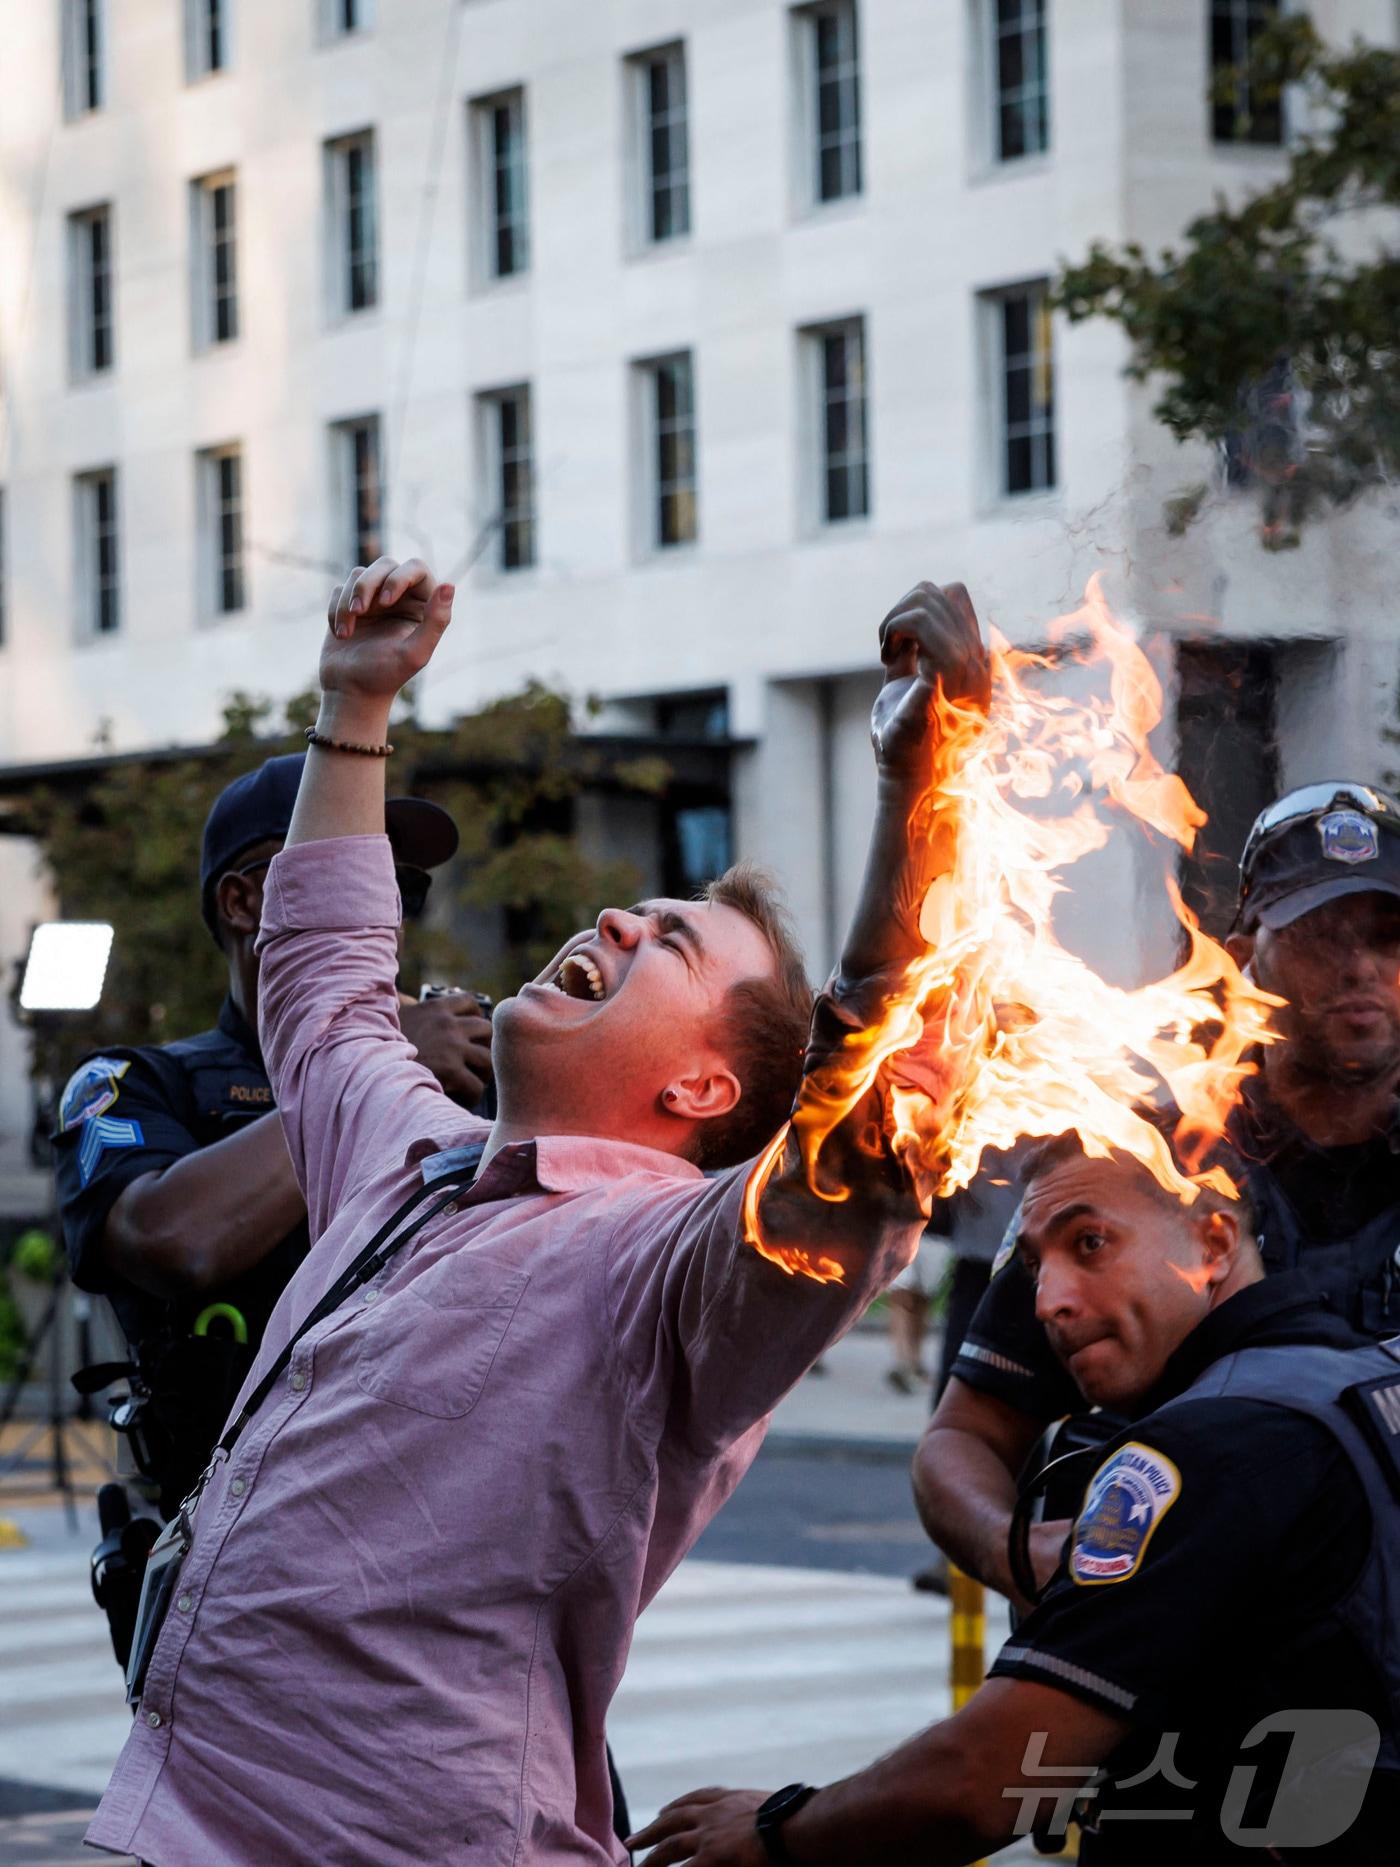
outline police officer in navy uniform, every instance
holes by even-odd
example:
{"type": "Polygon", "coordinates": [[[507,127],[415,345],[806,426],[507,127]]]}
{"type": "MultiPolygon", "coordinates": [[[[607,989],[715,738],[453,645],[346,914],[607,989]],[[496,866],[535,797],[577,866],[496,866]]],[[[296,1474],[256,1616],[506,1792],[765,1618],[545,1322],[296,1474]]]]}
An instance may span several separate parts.
{"type": "MultiPolygon", "coordinates": [[[[1245,847],[1231,952],[1259,983],[1289,1001],[1276,1020],[1284,1041],[1266,1047],[1230,1123],[1231,1140],[1245,1158],[1266,1272],[1300,1270],[1350,1324],[1373,1338],[1400,1330],[1400,803],[1372,786],[1330,780],[1286,794],[1257,819],[1245,847]]],[[[915,1458],[915,1490],[929,1535],[959,1564],[1025,1607],[1026,1595],[1011,1573],[1006,1540],[1020,1472],[1047,1425],[1080,1405],[1074,1384],[1056,1361],[1034,1309],[1034,1290],[1007,1245],[952,1368],[952,1377],[915,1458]]],[[[1042,1581],[1056,1561],[1065,1526],[1054,1517],[1033,1532],[1032,1565],[1042,1581]]]]}
{"type": "MultiPolygon", "coordinates": [[[[111,1048],[82,1062],[64,1090],[54,1148],[60,1205],[74,1283],[109,1298],[133,1357],[135,1403],[126,1408],[136,1491],[169,1516],[202,1469],[255,1352],[270,1312],[309,1245],[305,1207],[293,1176],[257,1039],[257,936],[264,874],[289,825],[305,755],[276,757],[230,784],[215,802],[205,827],[200,876],[202,916],[229,961],[229,988],[213,1030],[157,1048],[111,1048]]],[[[403,1027],[446,1089],[472,1107],[480,1100],[489,1072],[489,1024],[472,994],[403,1006],[403,1027]]],[[[385,810],[406,914],[421,912],[433,870],[453,855],[459,838],[449,814],[424,799],[396,799],[385,810]]]]}
{"type": "MultiPolygon", "coordinates": [[[[988,1681],[964,1710],[844,1782],[819,1790],[691,1792],[636,1840],[660,1845],[645,1867],[764,1867],[775,1860],[799,1867],[952,1867],[1002,1847],[1030,1826],[1053,1853],[1075,1804],[1085,1829],[1081,1861],[1123,1860],[1135,1867],[1220,1867],[1265,1859],[1318,1867],[1394,1867],[1400,1845],[1400,1343],[1373,1344],[1316,1294],[1303,1270],[1264,1275],[1247,1205],[1204,1190],[1187,1206],[1127,1157],[1087,1160],[1073,1136],[1040,1147],[1027,1162],[1016,1252],[1050,1342],[1077,1395],[1124,1420],[1113,1439],[1078,1459],[1080,1506],[1049,1586],[993,1662],[988,1681]]],[[[1224,1148],[1214,1158],[1240,1184],[1244,1164],[1224,1148]]]]}

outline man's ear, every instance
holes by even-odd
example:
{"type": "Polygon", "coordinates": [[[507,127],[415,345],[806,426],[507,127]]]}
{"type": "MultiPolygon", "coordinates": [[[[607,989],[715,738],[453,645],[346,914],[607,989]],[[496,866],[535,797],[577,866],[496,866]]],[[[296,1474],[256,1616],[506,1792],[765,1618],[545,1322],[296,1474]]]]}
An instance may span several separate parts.
{"type": "Polygon", "coordinates": [[[1217,1285],[1225,1281],[1234,1267],[1238,1257],[1242,1236],[1239,1215],[1232,1210],[1217,1207],[1202,1214],[1197,1222],[1197,1235],[1201,1245],[1209,1284],[1217,1285]]]}
{"type": "Polygon", "coordinates": [[[263,892],[260,875],[245,875],[231,871],[224,874],[217,883],[215,897],[218,921],[236,934],[248,937],[256,936],[260,925],[263,892]]]}
{"type": "Polygon", "coordinates": [[[722,1065],[717,1065],[714,1069],[674,1080],[666,1087],[661,1099],[666,1111],[687,1120],[708,1120],[728,1114],[739,1102],[742,1092],[741,1084],[733,1072],[722,1065]]]}

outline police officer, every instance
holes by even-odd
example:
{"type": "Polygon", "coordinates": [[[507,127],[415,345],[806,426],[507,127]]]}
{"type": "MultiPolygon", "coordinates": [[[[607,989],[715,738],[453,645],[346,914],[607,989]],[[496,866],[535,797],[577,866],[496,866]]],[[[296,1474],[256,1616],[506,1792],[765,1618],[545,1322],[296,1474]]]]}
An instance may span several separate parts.
{"type": "MultiPolygon", "coordinates": [[[[1260,984],[1288,1001],[1276,1019],[1284,1041],[1265,1047],[1229,1128],[1245,1160],[1267,1273],[1302,1267],[1354,1326],[1372,1337],[1400,1331],[1400,806],[1373,786],[1331,780],[1288,793],[1256,820],[1242,856],[1239,903],[1229,950],[1260,984]]],[[[953,1366],[953,1376],[915,1457],[914,1482],[921,1515],[930,1535],[959,1565],[1026,1606],[1008,1566],[1007,1532],[1017,1493],[1016,1476],[1048,1423],[1077,1408],[1076,1388],[1056,1362],[1035,1314],[1033,1286],[1006,1250],[953,1366]]],[[[1064,1526],[1054,1521],[1033,1531],[1032,1564],[1042,1580],[1056,1561],[1064,1526]]]]}
{"type": "MultiPolygon", "coordinates": [[[[1206,1867],[1264,1859],[1326,1867],[1394,1867],[1400,1807],[1400,1344],[1372,1344],[1315,1294],[1304,1271],[1265,1275],[1246,1206],[1204,1191],[1187,1207],[1128,1159],[1088,1160],[1071,1137],[1043,1146],[1027,1163],[1017,1254],[1056,1356],[1082,1396],[1130,1421],[1081,1465],[1081,1506],[1053,1579],[966,1709],[855,1776],[822,1791],[696,1792],[667,1809],[636,1843],[660,1845],[645,1866],[758,1867],[775,1860],[801,1867],[952,1867],[1002,1846],[1030,1827],[1053,1844],[1077,1802],[1086,1831],[1080,1859],[1098,1861],[1111,1844],[1137,1867],[1206,1867]]],[[[1223,1149],[1216,1162],[1238,1177],[1243,1165],[1223,1149]]]]}
{"type": "MultiPolygon", "coordinates": [[[[125,1409],[138,1473],[134,1488],[168,1516],[202,1470],[281,1291],[308,1249],[307,1213],[288,1156],[257,1041],[257,955],[263,876],[287,833],[305,755],[274,758],[230,784],[215,802],[205,826],[200,875],[202,916],[228,960],[229,989],[213,1030],[157,1048],[112,1048],[81,1063],[63,1093],[54,1151],[61,1212],[74,1283],[110,1300],[133,1356],[135,1404],[125,1409]]],[[[489,1027],[474,996],[464,995],[402,1008],[404,1029],[446,1089],[470,1104],[481,1096],[489,1068],[489,1027]]],[[[406,914],[421,912],[433,870],[457,848],[457,829],[446,812],[422,799],[396,799],[385,810],[406,914]]]]}

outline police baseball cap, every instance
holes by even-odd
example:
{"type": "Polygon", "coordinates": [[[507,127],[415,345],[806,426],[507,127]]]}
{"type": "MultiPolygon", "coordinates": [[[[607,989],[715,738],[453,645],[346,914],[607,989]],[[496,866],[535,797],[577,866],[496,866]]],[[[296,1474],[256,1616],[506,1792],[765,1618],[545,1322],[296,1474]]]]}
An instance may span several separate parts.
{"type": "MultiPolygon", "coordinates": [[[[200,872],[202,913],[211,930],[215,927],[213,895],[218,879],[237,865],[238,856],[265,841],[286,838],[305,762],[304,752],[274,757],[230,783],[215,801],[204,828],[200,872]]],[[[386,801],[385,819],[396,862],[426,871],[441,865],[456,852],[460,837],[452,817],[440,806],[419,798],[397,798],[386,801]]]]}
{"type": "Polygon", "coordinates": [[[1328,902],[1349,895],[1377,892],[1400,897],[1400,802],[1375,787],[1348,781],[1322,781],[1288,793],[1259,815],[1251,829],[1240,864],[1240,892],[1235,925],[1250,933],[1259,926],[1279,930],[1328,902]]]}

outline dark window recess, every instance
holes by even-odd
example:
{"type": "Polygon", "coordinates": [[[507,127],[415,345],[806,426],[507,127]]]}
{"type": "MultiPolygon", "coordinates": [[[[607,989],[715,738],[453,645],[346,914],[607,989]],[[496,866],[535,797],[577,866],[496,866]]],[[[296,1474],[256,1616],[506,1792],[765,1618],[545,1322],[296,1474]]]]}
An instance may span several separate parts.
{"type": "Polygon", "coordinates": [[[1279,794],[1280,776],[1277,730],[1278,665],[1276,649],[1271,645],[1186,641],[1177,646],[1177,770],[1208,818],[1191,853],[1178,858],[1178,874],[1184,900],[1210,935],[1222,939],[1231,927],[1237,895],[1239,858],[1254,817],[1279,794]]]}
{"type": "Polygon", "coordinates": [[[664,895],[676,899],[689,899],[730,866],[733,860],[731,808],[728,797],[708,789],[678,788],[671,791],[662,803],[659,826],[661,842],[661,884],[664,895]]]}
{"type": "Polygon", "coordinates": [[[344,451],[349,503],[349,527],[355,563],[366,566],[374,562],[382,550],[382,490],[378,420],[372,419],[347,423],[340,429],[344,451]]]}
{"type": "Polygon", "coordinates": [[[518,95],[489,107],[491,214],[492,236],[491,271],[495,277],[507,277],[526,271],[529,263],[526,155],[523,101],[518,95]]]}
{"type": "Polygon", "coordinates": [[[535,512],[530,400],[528,388],[494,398],[499,481],[500,523],[500,568],[509,571],[527,568],[535,563],[535,512]]]}
{"type": "Polygon", "coordinates": [[[993,0],[996,78],[996,152],[998,160],[1007,161],[1046,151],[1049,141],[1049,100],[1046,10],[1045,0],[993,0]]]}
{"type": "Polygon", "coordinates": [[[658,243],[686,235],[690,227],[686,77],[683,50],[676,48],[648,60],[645,64],[648,179],[648,231],[651,242],[658,243]]]}
{"type": "Polygon", "coordinates": [[[692,368],[689,356],[659,362],[652,369],[655,394],[656,495],[656,545],[665,548],[695,542],[698,532],[696,481],[696,447],[692,368]]]}
{"type": "Polygon", "coordinates": [[[1294,476],[1299,458],[1300,434],[1298,393],[1290,362],[1282,358],[1263,380],[1239,392],[1239,422],[1226,434],[1224,449],[1227,484],[1234,486],[1261,484],[1277,485],[1294,476]]]}
{"type": "Polygon", "coordinates": [[[82,476],[79,481],[81,538],[85,559],[83,570],[83,591],[86,607],[86,625],[92,634],[113,634],[120,626],[120,577],[116,479],[111,469],[82,476]]]}
{"type": "Polygon", "coordinates": [[[867,432],[867,404],[862,326],[854,325],[824,334],[820,339],[822,360],[823,518],[830,523],[867,516],[869,509],[869,486],[867,432]]]}
{"type": "Polygon", "coordinates": [[[234,183],[215,184],[209,191],[210,238],[211,242],[212,332],[215,342],[232,341],[238,334],[237,287],[235,234],[235,198],[234,183]]]}
{"type": "Polygon", "coordinates": [[[218,609],[225,614],[244,608],[241,459],[237,453],[229,453],[216,458],[216,531],[217,551],[216,574],[218,609]]]}
{"type": "Polygon", "coordinates": [[[366,141],[349,143],[344,149],[346,286],[346,305],[351,312],[369,308],[377,303],[377,243],[374,190],[375,182],[372,151],[366,141]]]}
{"type": "Polygon", "coordinates": [[[97,111],[103,106],[103,70],[100,11],[102,0],[79,0],[76,21],[77,93],[76,102],[81,111],[97,111]]]}
{"type": "Polygon", "coordinates": [[[836,0],[836,4],[821,9],[812,16],[816,145],[815,194],[820,203],[860,194],[862,186],[861,109],[856,10],[852,0],[836,0]]]}
{"type": "Polygon", "coordinates": [[[686,694],[665,696],[656,701],[654,711],[656,730],[659,735],[681,741],[712,740],[726,740],[729,735],[728,695],[726,689],[710,693],[686,694]]]}
{"type": "Polygon", "coordinates": [[[1004,427],[1003,440],[1003,493],[1015,494],[1052,488],[1056,482],[1053,363],[1049,306],[1043,286],[1007,295],[999,300],[1002,353],[1004,427]]]}
{"type": "Polygon", "coordinates": [[[1212,138],[1219,143],[1242,142],[1264,146],[1282,144],[1284,130],[1281,97],[1257,95],[1243,71],[1256,41],[1281,15],[1281,0],[1212,0],[1210,11],[1210,67],[1213,86],[1228,74],[1236,74],[1224,97],[1213,91],[1211,107],[1212,138]]]}

